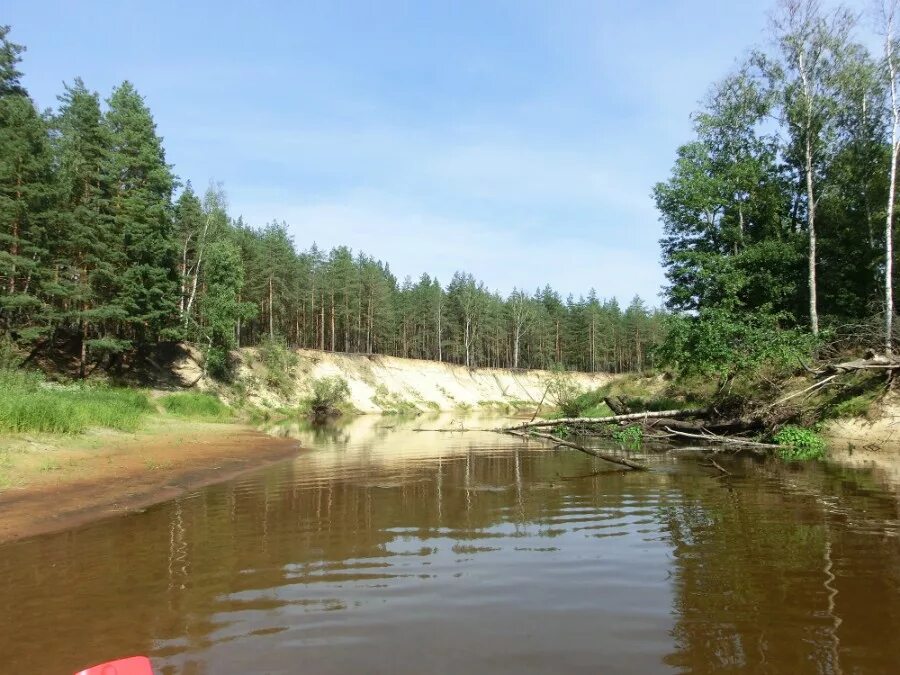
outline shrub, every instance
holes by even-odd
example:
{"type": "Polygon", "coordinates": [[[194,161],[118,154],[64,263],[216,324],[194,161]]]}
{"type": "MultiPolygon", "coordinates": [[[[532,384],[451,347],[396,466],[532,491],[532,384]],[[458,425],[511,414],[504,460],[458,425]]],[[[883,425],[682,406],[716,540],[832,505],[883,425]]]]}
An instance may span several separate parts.
{"type": "Polygon", "coordinates": [[[181,417],[192,419],[212,421],[223,421],[229,419],[232,414],[231,409],[214,396],[209,394],[192,392],[170,394],[162,397],[160,401],[164,409],[171,414],[181,417]]]}
{"type": "Polygon", "coordinates": [[[751,376],[764,368],[779,370],[795,368],[799,360],[808,360],[815,345],[815,338],[803,331],[779,328],[779,320],[783,317],[773,314],[730,311],[720,309],[705,309],[695,316],[674,316],[669,319],[665,340],[657,351],[662,363],[685,375],[715,376],[724,382],[738,375],[751,376]]]}
{"type": "Polygon", "coordinates": [[[340,406],[346,403],[350,395],[350,389],[347,381],[338,376],[333,376],[313,379],[311,384],[312,394],[308,402],[309,412],[318,417],[322,417],[341,413],[340,406]]]}
{"type": "Polygon", "coordinates": [[[581,409],[579,401],[582,391],[575,381],[571,374],[561,370],[556,370],[550,375],[547,386],[547,392],[550,399],[565,417],[577,417],[581,409]]]}
{"type": "Polygon", "coordinates": [[[276,338],[272,340],[267,340],[260,346],[260,352],[265,370],[265,383],[284,398],[289,398],[295,393],[295,371],[299,363],[299,359],[296,353],[289,349],[284,342],[276,338]]]}
{"type": "Polygon", "coordinates": [[[777,444],[785,447],[778,452],[784,459],[810,460],[823,458],[825,452],[825,442],[823,438],[810,429],[790,425],[784,427],[775,434],[774,439],[777,444]]]}

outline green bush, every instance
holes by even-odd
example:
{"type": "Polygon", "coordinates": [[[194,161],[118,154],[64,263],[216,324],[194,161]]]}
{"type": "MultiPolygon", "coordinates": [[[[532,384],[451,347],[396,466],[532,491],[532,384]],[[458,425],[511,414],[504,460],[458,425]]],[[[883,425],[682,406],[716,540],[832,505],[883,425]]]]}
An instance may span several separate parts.
{"type": "Polygon", "coordinates": [[[288,348],[283,341],[275,339],[265,341],[260,347],[260,353],[265,370],[265,383],[284,398],[290,398],[295,392],[295,371],[300,362],[297,354],[288,348]]]}
{"type": "Polygon", "coordinates": [[[126,431],[135,431],[140,426],[146,415],[153,411],[153,407],[146,393],[138,390],[83,384],[63,386],[49,383],[40,374],[13,370],[1,370],[0,375],[0,432],[38,432],[68,434],[78,434],[90,428],[107,428],[126,431]]]}
{"type": "Polygon", "coordinates": [[[551,402],[558,408],[565,417],[577,417],[582,409],[579,400],[583,392],[570,373],[557,369],[550,376],[547,385],[547,393],[551,402]]]}
{"type": "Polygon", "coordinates": [[[160,398],[160,402],[164,409],[169,413],[180,417],[198,420],[213,421],[223,421],[229,419],[232,415],[231,409],[214,396],[209,394],[192,392],[168,394],[160,398]]]}
{"type": "Polygon", "coordinates": [[[807,460],[820,459],[825,455],[825,442],[823,438],[810,429],[790,425],[784,427],[775,434],[774,439],[777,444],[785,447],[778,452],[785,459],[807,460]]]}
{"type": "Polygon", "coordinates": [[[341,406],[346,403],[350,395],[350,389],[347,381],[338,376],[317,378],[312,381],[312,394],[308,401],[308,407],[311,413],[316,416],[327,416],[341,413],[341,406]]]}
{"type": "Polygon", "coordinates": [[[713,308],[704,310],[695,316],[675,315],[668,319],[666,336],[658,351],[662,363],[683,375],[714,376],[725,382],[738,375],[752,376],[764,368],[779,370],[795,369],[800,360],[808,361],[816,345],[816,338],[802,331],[781,328],[778,323],[784,318],[776,314],[756,313],[713,308]]]}

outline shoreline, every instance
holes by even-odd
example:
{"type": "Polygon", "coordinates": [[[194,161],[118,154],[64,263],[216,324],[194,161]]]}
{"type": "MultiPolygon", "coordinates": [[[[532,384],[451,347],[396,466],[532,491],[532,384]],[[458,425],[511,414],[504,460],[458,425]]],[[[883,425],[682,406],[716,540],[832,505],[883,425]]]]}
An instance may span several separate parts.
{"type": "Polygon", "coordinates": [[[12,484],[0,489],[0,544],[78,527],[94,521],[142,509],[177,497],[190,491],[214,484],[295,456],[301,449],[297,440],[269,436],[248,426],[236,424],[184,422],[166,419],[144,431],[131,434],[118,432],[96,431],[70,438],[46,436],[9,436],[0,438],[0,446],[6,458],[15,456],[19,464],[13,468],[12,484]]]}

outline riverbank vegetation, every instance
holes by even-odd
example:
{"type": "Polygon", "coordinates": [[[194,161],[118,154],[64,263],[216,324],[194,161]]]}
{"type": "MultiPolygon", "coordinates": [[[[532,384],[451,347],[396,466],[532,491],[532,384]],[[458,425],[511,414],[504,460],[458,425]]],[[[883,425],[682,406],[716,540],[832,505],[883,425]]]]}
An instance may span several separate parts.
{"type": "Polygon", "coordinates": [[[801,363],[869,348],[890,354],[895,346],[893,288],[897,274],[893,264],[893,247],[896,168],[900,137],[900,108],[895,18],[897,2],[887,2],[883,10],[865,18],[878,24],[882,52],[870,52],[860,40],[860,18],[846,7],[826,8],[816,0],[782,0],[771,15],[771,50],[754,50],[730,74],[714,84],[694,117],[694,138],[679,148],[670,178],[656,185],[653,194],[664,225],[662,252],[667,279],[666,304],[673,313],[659,358],[678,372],[716,378],[724,388],[740,373],[788,375],[801,363]]]}
{"type": "Polygon", "coordinates": [[[80,434],[92,429],[107,429],[126,432],[133,432],[146,427],[151,419],[172,416],[183,420],[213,422],[226,422],[233,419],[234,411],[212,394],[193,392],[179,392],[153,396],[151,391],[130,387],[120,387],[97,381],[63,383],[50,381],[40,372],[20,369],[0,368],[0,433],[7,434],[31,433],[69,435],[80,434]]]}
{"type": "Polygon", "coordinates": [[[234,412],[214,395],[194,392],[179,392],[162,396],[159,401],[163,409],[170,414],[178,417],[200,421],[223,422],[232,419],[234,412]]]}
{"type": "MultiPolygon", "coordinates": [[[[62,375],[118,381],[139,363],[154,362],[154,348],[168,341],[189,341],[203,350],[203,374],[230,381],[235,372],[234,348],[255,345],[266,386],[291,405],[329,406],[313,392],[296,391],[297,347],[426,358],[466,365],[665,374],[665,392],[624,391],[631,378],[597,392],[567,391],[564,378],[549,382],[547,398],[566,417],[605,417],[622,410],[657,411],[701,407],[764,425],[770,430],[868,411],[884,393],[895,345],[893,244],[896,168],[900,145],[900,101],[894,0],[876,17],[884,46],[874,53],[861,38],[858,18],[842,6],[826,9],[816,0],[781,0],[772,13],[770,49],[753,51],[710,89],[694,117],[694,136],[678,149],[671,175],[652,189],[663,225],[662,256],[667,280],[664,311],[650,309],[637,297],[625,308],[592,292],[566,299],[549,287],[500,295],[464,271],[443,283],[426,274],[417,280],[395,278],[388,264],[344,247],[323,251],[312,243],[295,246],[286,223],[252,224],[229,212],[226,195],[218,184],[199,192],[173,173],[147,103],[129,81],[117,86],[104,101],[77,78],[63,88],[56,109],[41,114],[21,82],[21,47],[0,29],[0,329],[15,342],[20,365],[39,365],[62,375]],[[884,353],[889,360],[833,375],[823,363],[867,351],[884,353]],[[808,370],[823,380],[803,383],[808,370]]],[[[169,403],[175,409],[218,414],[208,403],[187,398],[169,403]]],[[[386,411],[418,407],[386,392],[375,391],[386,411]]],[[[234,399],[254,383],[234,382],[234,399]]],[[[49,388],[43,386],[29,395],[42,400],[49,388]]],[[[10,421],[25,413],[9,404],[10,421]]]]}
{"type": "Polygon", "coordinates": [[[113,388],[97,384],[84,385],[76,384],[63,386],[49,383],[40,374],[16,370],[0,370],[0,433],[15,433],[30,432],[68,434],[78,434],[90,428],[106,428],[124,431],[135,431],[154,409],[146,392],[133,389],[113,388]]]}

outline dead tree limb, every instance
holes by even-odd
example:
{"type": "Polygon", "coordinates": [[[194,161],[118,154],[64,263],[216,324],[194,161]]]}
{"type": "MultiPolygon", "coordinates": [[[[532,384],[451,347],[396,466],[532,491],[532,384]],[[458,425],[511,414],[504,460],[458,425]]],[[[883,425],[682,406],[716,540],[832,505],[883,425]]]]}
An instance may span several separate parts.
{"type": "Polygon", "coordinates": [[[823,387],[836,378],[841,373],[836,373],[826,378],[818,381],[811,386],[782,398],[770,405],[770,408],[772,408],[804,394],[808,392],[812,393],[813,391],[823,387]]]}
{"type": "Polygon", "coordinates": [[[708,457],[711,466],[715,468],[723,474],[729,476],[733,474],[724,468],[711,457],[708,457]]]}
{"type": "Polygon", "coordinates": [[[503,432],[509,434],[527,439],[532,438],[536,438],[578,450],[584,453],[609,462],[627,467],[631,469],[640,471],[650,469],[646,465],[600,451],[592,448],[588,448],[556,437],[549,434],[534,432],[526,433],[513,429],[503,430],[503,432]]]}
{"type": "Polygon", "coordinates": [[[684,437],[714,443],[737,445],[749,448],[782,449],[786,446],[779,445],[717,435],[708,432],[699,434],[677,431],[666,427],[666,430],[678,437],[684,437]]]}
{"type": "Polygon", "coordinates": [[[680,410],[632,413],[599,418],[561,418],[554,420],[542,420],[496,429],[501,432],[544,427],[552,427],[560,425],[579,425],[584,426],[650,419],[663,418],[677,418],[699,416],[706,413],[706,409],[690,409],[680,410]]]}
{"type": "Polygon", "coordinates": [[[532,423],[539,413],[546,397],[549,391],[550,385],[548,385],[545,389],[541,399],[531,418],[529,419],[532,423]]]}
{"type": "Polygon", "coordinates": [[[835,364],[829,364],[819,370],[813,371],[807,368],[808,371],[819,377],[832,374],[840,374],[863,370],[891,370],[900,369],[900,361],[881,355],[877,355],[869,358],[862,358],[835,364]]]}

